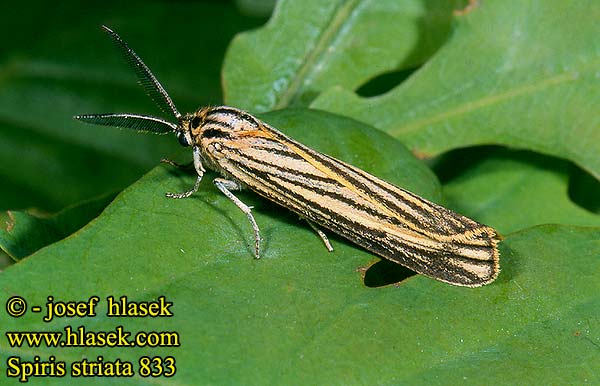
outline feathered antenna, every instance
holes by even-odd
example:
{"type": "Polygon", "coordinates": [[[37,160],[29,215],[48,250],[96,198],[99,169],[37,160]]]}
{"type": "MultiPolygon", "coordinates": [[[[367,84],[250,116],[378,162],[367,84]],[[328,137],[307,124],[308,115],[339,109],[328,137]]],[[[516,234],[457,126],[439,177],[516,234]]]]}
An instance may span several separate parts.
{"type": "Polygon", "coordinates": [[[177,125],[157,117],[152,116],[123,113],[106,113],[104,114],[85,114],[74,116],[75,119],[88,123],[107,126],[132,129],[141,132],[146,132],[158,134],[165,134],[173,132],[177,130],[177,125]]]}
{"type": "MultiPolygon", "coordinates": [[[[101,26],[110,36],[136,74],[139,82],[153,101],[166,113],[172,113],[176,119],[182,118],[167,92],[138,55],[121,39],[119,35],[106,26],[101,26]]],[[[165,134],[177,130],[177,125],[157,117],[136,114],[122,113],[108,113],[106,114],[89,114],[77,115],[74,118],[87,123],[133,129],[138,131],[165,134]]]]}

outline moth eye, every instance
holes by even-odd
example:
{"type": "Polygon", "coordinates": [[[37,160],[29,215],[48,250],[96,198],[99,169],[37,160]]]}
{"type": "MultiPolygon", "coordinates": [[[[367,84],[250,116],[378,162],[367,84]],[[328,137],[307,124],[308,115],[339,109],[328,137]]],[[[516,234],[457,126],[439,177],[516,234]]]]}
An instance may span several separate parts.
{"type": "Polygon", "coordinates": [[[191,145],[183,132],[179,132],[178,134],[177,132],[177,137],[178,141],[182,146],[187,147],[191,145]]]}

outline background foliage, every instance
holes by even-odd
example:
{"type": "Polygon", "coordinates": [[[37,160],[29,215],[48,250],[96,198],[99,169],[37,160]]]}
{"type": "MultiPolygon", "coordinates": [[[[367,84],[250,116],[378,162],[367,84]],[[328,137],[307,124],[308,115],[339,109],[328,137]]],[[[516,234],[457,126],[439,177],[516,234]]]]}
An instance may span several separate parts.
{"type": "MultiPolygon", "coordinates": [[[[595,108],[600,102],[599,6],[596,2],[526,1],[521,2],[481,1],[468,5],[461,1],[280,1],[267,23],[270,2],[162,2],[85,4],[2,4],[0,30],[6,38],[0,56],[0,210],[0,245],[10,265],[0,274],[1,304],[11,295],[24,296],[31,305],[43,305],[48,295],[64,300],[127,295],[133,300],[151,300],[163,295],[175,303],[171,319],[72,318],[42,324],[39,313],[16,319],[0,313],[3,330],[53,331],[84,324],[88,330],[110,330],[121,324],[130,331],[171,330],[181,333],[181,348],[13,348],[0,338],[0,370],[10,356],[71,361],[100,356],[134,361],[142,355],[174,355],[179,373],[170,382],[193,385],[207,383],[387,384],[486,383],[597,383],[600,358],[600,183],[600,122],[595,108]],[[198,194],[188,200],[166,200],[162,192],[187,190],[194,176],[156,164],[162,156],[188,161],[190,154],[172,139],[82,125],[69,118],[76,113],[117,111],[158,114],[98,25],[110,25],[137,51],[165,86],[182,112],[204,105],[226,103],[260,114],[267,121],[314,148],[331,154],[498,229],[506,238],[500,245],[502,274],[495,283],[480,289],[456,288],[405,272],[334,236],[335,253],[327,253],[314,233],[300,219],[245,191],[239,195],[254,208],[263,234],[264,259],[253,261],[251,233],[243,215],[213,188],[208,174],[198,194]]],[[[131,379],[88,378],[80,382],[104,384],[150,384],[140,377],[131,379]]],[[[33,381],[42,384],[71,381],[41,378],[33,381]]]]}

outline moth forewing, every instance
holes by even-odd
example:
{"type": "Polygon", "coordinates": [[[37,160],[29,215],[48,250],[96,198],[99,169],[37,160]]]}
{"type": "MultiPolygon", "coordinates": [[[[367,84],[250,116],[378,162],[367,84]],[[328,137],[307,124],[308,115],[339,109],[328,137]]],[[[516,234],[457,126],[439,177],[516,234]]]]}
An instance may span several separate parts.
{"type": "Polygon", "coordinates": [[[198,112],[198,126],[192,129],[194,141],[199,144],[206,162],[261,195],[297,213],[308,220],[330,230],[375,253],[430,277],[456,285],[479,286],[494,280],[499,271],[496,232],[492,229],[382,180],[360,169],[309,148],[242,111],[227,107],[206,108],[198,112]]]}
{"type": "Polygon", "coordinates": [[[260,232],[250,208],[238,199],[232,192],[245,186],[262,196],[298,214],[307,220],[331,250],[330,242],[317,226],[326,228],[385,258],[403,265],[417,272],[450,284],[473,287],[487,284],[495,279],[499,271],[498,239],[495,230],[424,199],[353,166],[314,150],[288,137],[274,128],[243,111],[230,107],[207,107],[182,116],[163,87],[137,54],[114,31],[104,27],[126,58],[146,91],[162,110],[172,114],[178,123],[172,123],[160,118],[135,114],[87,114],[74,117],[85,122],[158,133],[173,132],[182,146],[191,146],[197,178],[193,188],[183,193],[166,193],[169,198],[185,198],[197,191],[206,167],[222,174],[224,178],[217,178],[213,181],[216,187],[246,214],[254,232],[256,257],[260,256],[260,232]]]}

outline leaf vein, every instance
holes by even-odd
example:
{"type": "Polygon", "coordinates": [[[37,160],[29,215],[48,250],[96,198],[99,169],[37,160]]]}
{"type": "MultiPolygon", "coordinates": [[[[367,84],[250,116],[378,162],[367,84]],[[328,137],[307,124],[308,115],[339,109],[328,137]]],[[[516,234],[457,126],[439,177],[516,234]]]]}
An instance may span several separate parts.
{"type": "Polygon", "coordinates": [[[322,33],[313,49],[309,52],[301,66],[298,70],[285,91],[281,95],[274,109],[276,110],[284,108],[297,101],[301,94],[301,89],[304,82],[317,67],[315,64],[326,52],[332,41],[334,41],[339,33],[343,30],[344,22],[350,19],[355,8],[361,3],[356,0],[346,2],[334,13],[330,24],[322,33]]]}

